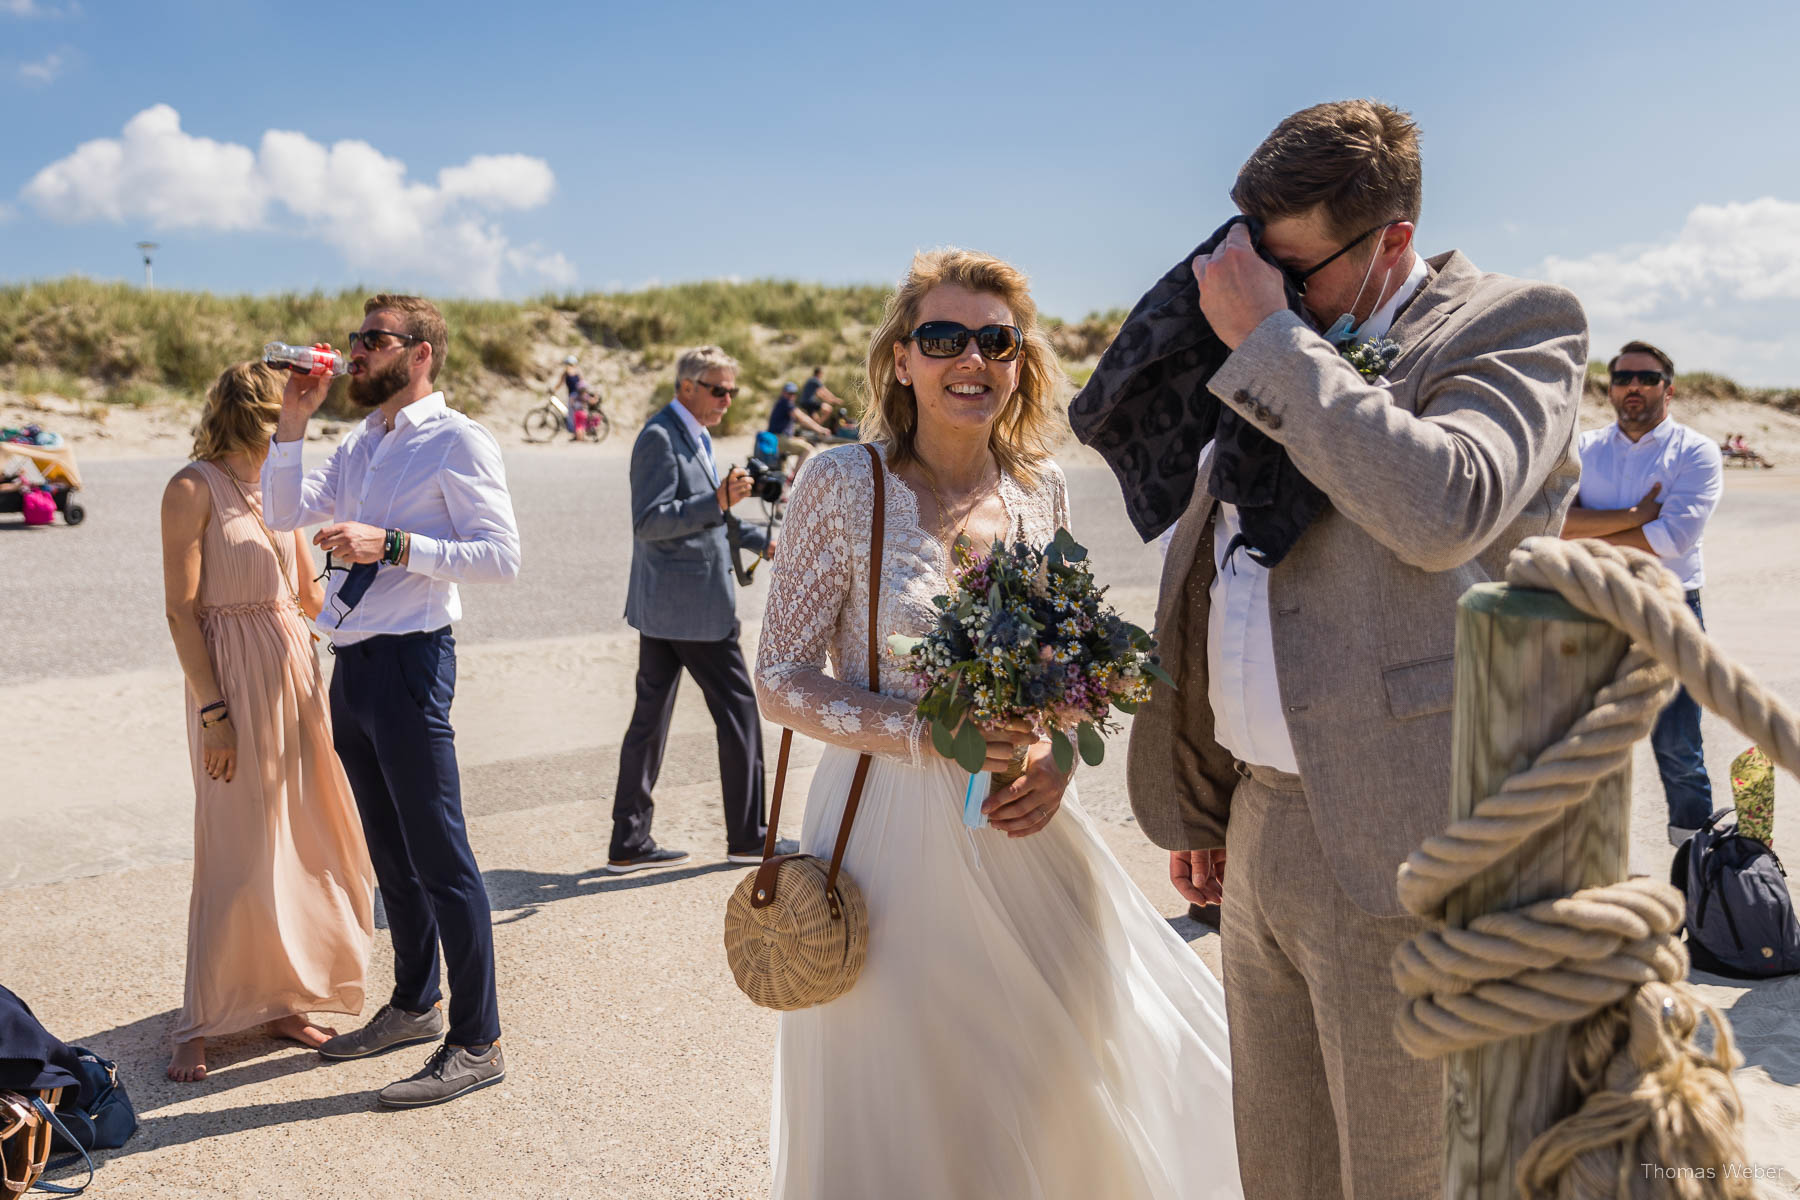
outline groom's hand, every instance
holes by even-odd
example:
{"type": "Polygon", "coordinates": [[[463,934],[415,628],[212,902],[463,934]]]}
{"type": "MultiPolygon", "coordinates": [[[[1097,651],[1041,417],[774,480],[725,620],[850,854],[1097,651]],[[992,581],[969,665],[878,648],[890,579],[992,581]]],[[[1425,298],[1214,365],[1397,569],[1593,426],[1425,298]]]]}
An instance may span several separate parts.
{"type": "Polygon", "coordinates": [[[1221,903],[1225,875],[1226,851],[1221,849],[1186,851],[1172,851],[1170,857],[1170,876],[1173,884],[1180,895],[1191,903],[1206,905],[1221,903]]]}
{"type": "Polygon", "coordinates": [[[1196,256],[1191,265],[1199,290],[1200,308],[1214,332],[1229,348],[1236,349],[1265,318],[1286,308],[1286,295],[1281,273],[1258,254],[1243,223],[1233,225],[1226,238],[1208,255],[1196,256]]]}

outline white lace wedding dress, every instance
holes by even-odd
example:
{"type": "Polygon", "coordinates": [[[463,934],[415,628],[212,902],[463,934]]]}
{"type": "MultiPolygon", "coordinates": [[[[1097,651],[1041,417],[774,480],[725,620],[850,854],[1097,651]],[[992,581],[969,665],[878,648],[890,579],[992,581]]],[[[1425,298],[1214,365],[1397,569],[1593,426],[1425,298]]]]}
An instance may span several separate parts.
{"type": "MultiPolygon", "coordinates": [[[[794,484],[754,673],[762,710],[771,719],[828,743],[806,802],[801,849],[829,859],[859,753],[875,755],[843,867],[864,891],[871,920],[867,963],[855,987],[832,1003],[780,1016],[771,1143],[775,1196],[785,1200],[1007,1200],[1018,1198],[1221,1200],[1240,1197],[1231,1112],[1225,1007],[1221,986],[1130,881],[1069,787],[1061,811],[1042,832],[1019,840],[960,822],[967,773],[937,755],[914,709],[918,689],[884,644],[879,695],[866,689],[872,467],[862,446],[843,446],[813,458],[794,484]]],[[[946,590],[946,550],[921,528],[916,495],[889,471],[878,634],[924,634],[936,621],[931,598],[946,590]]],[[[1015,536],[1042,545],[1069,519],[1062,472],[1048,464],[1038,487],[1001,484],[1015,536]]]]}

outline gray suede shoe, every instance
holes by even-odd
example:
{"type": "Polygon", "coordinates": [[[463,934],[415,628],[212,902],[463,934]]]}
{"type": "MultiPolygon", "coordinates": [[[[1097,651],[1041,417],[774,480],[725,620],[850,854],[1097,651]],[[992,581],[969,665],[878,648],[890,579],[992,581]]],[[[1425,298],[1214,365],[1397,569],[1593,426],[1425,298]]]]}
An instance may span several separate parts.
{"type": "Polygon", "coordinates": [[[504,1057],[499,1043],[495,1043],[479,1056],[466,1048],[443,1045],[435,1050],[422,1070],[406,1079],[389,1085],[378,1093],[378,1103],[387,1108],[418,1108],[442,1103],[474,1090],[499,1082],[506,1076],[504,1057]]]}
{"type": "Polygon", "coordinates": [[[318,1047],[318,1055],[329,1060],[349,1060],[373,1055],[396,1047],[438,1040],[444,1033],[444,1018],[437,1005],[421,1014],[409,1013],[384,1004],[369,1022],[359,1029],[330,1038],[318,1047]]]}

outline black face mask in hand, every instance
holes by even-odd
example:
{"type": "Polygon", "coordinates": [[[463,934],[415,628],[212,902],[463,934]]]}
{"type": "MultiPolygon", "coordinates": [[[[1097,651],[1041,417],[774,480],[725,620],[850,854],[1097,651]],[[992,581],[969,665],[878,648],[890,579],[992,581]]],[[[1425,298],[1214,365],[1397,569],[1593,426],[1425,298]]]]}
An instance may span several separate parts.
{"type": "MultiPolygon", "coordinates": [[[[1199,455],[1208,440],[1215,442],[1208,487],[1215,498],[1238,507],[1242,530],[1227,553],[1242,544],[1254,560],[1269,568],[1279,563],[1328,504],[1325,495],[1299,472],[1280,445],[1209,392],[1207,382],[1231,353],[1203,316],[1191,264],[1196,256],[1213,251],[1236,223],[1244,222],[1261,257],[1275,262],[1261,246],[1262,226],[1255,218],[1233,217],[1195,250],[1182,258],[1135,306],[1068,411],[1075,436],[1101,453],[1119,478],[1130,519],[1147,542],[1175,523],[1192,498],[1199,455]]],[[[1306,319],[1291,273],[1283,271],[1288,307],[1306,319]]]]}
{"type": "Polygon", "coordinates": [[[333,571],[344,571],[347,575],[332,600],[337,609],[340,623],[361,600],[374,580],[380,564],[371,562],[352,565],[346,568],[334,565],[328,552],[322,579],[328,578],[333,571]]]}

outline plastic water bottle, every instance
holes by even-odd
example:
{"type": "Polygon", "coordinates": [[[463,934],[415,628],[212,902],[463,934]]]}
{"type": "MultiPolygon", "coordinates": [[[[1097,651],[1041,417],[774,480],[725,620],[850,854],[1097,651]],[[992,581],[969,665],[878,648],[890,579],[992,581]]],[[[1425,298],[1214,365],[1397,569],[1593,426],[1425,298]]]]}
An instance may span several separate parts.
{"type": "Polygon", "coordinates": [[[263,361],[268,364],[282,367],[299,374],[322,376],[345,375],[350,367],[346,358],[326,343],[318,343],[310,347],[291,345],[277,341],[266,344],[263,351],[263,361]]]}

